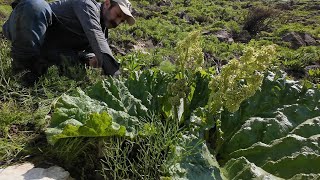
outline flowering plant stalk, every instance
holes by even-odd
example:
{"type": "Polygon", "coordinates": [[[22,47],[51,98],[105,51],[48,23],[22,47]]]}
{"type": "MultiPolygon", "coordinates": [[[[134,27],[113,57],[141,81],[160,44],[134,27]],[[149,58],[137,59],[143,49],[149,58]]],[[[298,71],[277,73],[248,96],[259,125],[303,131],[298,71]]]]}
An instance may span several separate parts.
{"type": "Polygon", "coordinates": [[[202,70],[202,66],[204,62],[204,58],[201,46],[200,39],[200,31],[195,31],[190,33],[189,33],[187,37],[178,43],[176,49],[177,54],[177,58],[175,62],[177,69],[177,81],[174,83],[170,83],[168,87],[168,91],[171,96],[169,100],[173,107],[173,116],[179,120],[181,125],[185,121],[183,117],[178,114],[179,105],[182,105],[185,115],[188,111],[189,103],[188,97],[191,91],[191,87],[193,82],[193,75],[198,71],[202,70]]]}
{"type": "Polygon", "coordinates": [[[210,114],[215,114],[218,118],[216,121],[216,143],[215,152],[218,152],[224,141],[223,137],[223,133],[221,129],[221,122],[223,122],[221,118],[221,112],[225,109],[232,113],[236,112],[239,108],[242,102],[255,94],[262,84],[265,72],[272,62],[275,56],[275,47],[272,45],[266,46],[260,49],[256,49],[252,47],[247,48],[243,56],[239,60],[235,59],[231,60],[227,65],[223,66],[221,72],[213,77],[209,85],[211,91],[208,103],[209,109],[210,114]]]}
{"type": "Polygon", "coordinates": [[[225,107],[228,111],[232,112],[236,112],[239,108],[242,102],[255,94],[262,84],[264,74],[267,69],[271,63],[275,56],[275,47],[271,45],[269,46],[265,46],[260,49],[256,49],[252,47],[247,48],[243,56],[239,60],[235,59],[231,60],[227,65],[223,66],[221,72],[217,75],[213,77],[209,85],[211,92],[208,104],[210,108],[210,112],[215,113],[219,112],[225,107]]]}

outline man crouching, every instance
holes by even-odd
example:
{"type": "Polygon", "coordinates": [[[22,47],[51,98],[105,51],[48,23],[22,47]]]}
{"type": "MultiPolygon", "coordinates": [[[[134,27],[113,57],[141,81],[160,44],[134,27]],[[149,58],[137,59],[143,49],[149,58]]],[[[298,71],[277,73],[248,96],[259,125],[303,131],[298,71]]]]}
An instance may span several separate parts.
{"type": "Polygon", "coordinates": [[[13,4],[13,10],[9,18],[3,26],[3,32],[5,37],[12,42],[11,50],[12,64],[12,70],[15,74],[26,70],[27,72],[22,79],[28,84],[33,84],[42,74],[46,73],[49,66],[61,63],[64,56],[73,59],[79,59],[79,53],[84,51],[94,53],[95,56],[90,60],[97,60],[93,64],[97,67],[101,67],[105,75],[114,75],[119,69],[119,64],[113,56],[107,41],[108,29],[114,28],[125,21],[130,25],[134,24],[135,20],[131,13],[131,3],[127,0],[107,0],[103,3],[99,3],[94,0],[61,0],[48,3],[43,0],[16,0],[13,4]]]}

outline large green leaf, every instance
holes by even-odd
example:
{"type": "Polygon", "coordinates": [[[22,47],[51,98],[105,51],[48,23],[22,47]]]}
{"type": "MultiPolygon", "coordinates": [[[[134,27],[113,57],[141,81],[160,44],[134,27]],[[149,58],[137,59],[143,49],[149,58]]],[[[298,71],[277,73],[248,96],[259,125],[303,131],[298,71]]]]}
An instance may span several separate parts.
{"type": "Polygon", "coordinates": [[[48,137],[48,141],[53,144],[58,140],[63,138],[80,137],[99,137],[116,136],[114,135],[120,136],[124,136],[126,132],[126,130],[125,126],[121,126],[117,123],[113,122],[111,116],[105,112],[104,112],[100,114],[96,113],[91,114],[88,119],[84,121],[84,124],[83,124],[76,120],[72,119],[65,121],[62,126],[62,124],[60,124],[59,128],[48,128],[46,132],[48,137]]]}
{"type": "MultiPolygon", "coordinates": [[[[109,78],[96,84],[89,89],[88,91],[88,95],[92,98],[106,103],[108,107],[113,109],[117,111],[123,111],[127,113],[132,116],[141,117],[145,117],[148,109],[141,103],[141,100],[134,97],[126,86],[124,82],[118,79],[109,78]]],[[[138,85],[136,88],[139,89],[138,85]]]]}
{"type": "MultiPolygon", "coordinates": [[[[126,85],[131,93],[137,98],[141,100],[143,105],[144,105],[151,111],[161,113],[162,109],[168,107],[162,107],[164,106],[168,106],[168,100],[167,93],[168,95],[167,89],[169,83],[174,81],[174,79],[172,75],[156,70],[146,70],[148,71],[144,71],[141,73],[137,72],[132,74],[132,76],[126,81],[126,85]]],[[[170,106],[169,109],[171,108],[170,106]]]]}
{"type": "Polygon", "coordinates": [[[228,172],[230,179],[251,179],[253,176],[260,177],[260,175],[272,177],[271,174],[278,177],[287,179],[292,178],[298,178],[298,179],[319,177],[320,173],[320,148],[319,144],[320,136],[320,93],[319,89],[304,89],[298,82],[286,79],[286,75],[270,73],[265,80],[260,92],[243,103],[239,111],[233,114],[228,113],[224,113],[222,117],[222,126],[226,140],[218,155],[223,158],[220,161],[228,172]],[[260,171],[255,173],[254,169],[260,171]]]}
{"type": "Polygon", "coordinates": [[[193,180],[215,180],[226,179],[220,171],[220,167],[215,158],[209,151],[204,141],[194,135],[190,134],[191,135],[185,135],[181,138],[181,142],[176,148],[175,153],[172,158],[173,159],[178,158],[179,160],[172,164],[169,169],[171,175],[173,179],[188,180],[186,179],[193,180]],[[183,157],[180,160],[179,157],[183,157]]]}
{"type": "MultiPolygon", "coordinates": [[[[62,138],[75,137],[97,137],[102,136],[125,135],[133,138],[137,133],[137,129],[140,125],[137,117],[131,115],[124,111],[116,110],[111,108],[105,103],[91,98],[87,95],[81,89],[77,89],[77,93],[73,96],[71,96],[64,94],[53,103],[53,112],[50,125],[46,131],[48,141],[53,144],[62,138]]],[[[146,109],[142,106],[138,106],[143,110],[146,109]]],[[[116,100],[120,105],[121,101],[116,100]]],[[[132,96],[133,102],[135,100],[132,96]]],[[[129,99],[131,96],[128,95],[129,99]]]]}
{"type": "Polygon", "coordinates": [[[270,179],[275,180],[282,179],[271,174],[265,171],[261,168],[252,163],[250,163],[247,159],[243,157],[238,157],[240,158],[228,160],[230,161],[225,165],[225,169],[228,173],[228,178],[231,179],[270,179]]]}

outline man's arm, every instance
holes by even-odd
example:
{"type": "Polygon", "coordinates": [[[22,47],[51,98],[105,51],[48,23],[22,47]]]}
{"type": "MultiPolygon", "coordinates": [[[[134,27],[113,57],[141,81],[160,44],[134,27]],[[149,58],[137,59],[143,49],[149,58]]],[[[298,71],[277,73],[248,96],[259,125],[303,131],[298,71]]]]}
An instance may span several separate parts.
{"type": "Polygon", "coordinates": [[[74,11],[79,20],[86,35],[89,41],[91,47],[98,60],[98,67],[102,67],[105,74],[108,75],[114,75],[115,72],[119,70],[119,64],[113,56],[110,48],[101,27],[100,20],[100,11],[94,3],[90,0],[76,0],[78,1],[73,1],[73,5],[74,11]]]}

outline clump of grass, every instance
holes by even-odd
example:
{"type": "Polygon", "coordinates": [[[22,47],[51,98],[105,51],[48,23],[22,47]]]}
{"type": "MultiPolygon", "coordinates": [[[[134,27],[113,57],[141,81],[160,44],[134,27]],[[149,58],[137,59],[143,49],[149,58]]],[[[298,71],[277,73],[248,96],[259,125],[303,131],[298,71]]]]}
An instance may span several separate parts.
{"type": "Polygon", "coordinates": [[[9,48],[9,44],[8,42],[4,40],[0,40],[0,91],[2,95],[2,100],[4,96],[4,91],[8,91],[6,90],[10,89],[10,85],[11,77],[10,79],[11,69],[10,71],[11,63],[11,59],[9,53],[10,52],[9,48]]]}
{"type": "Polygon", "coordinates": [[[10,101],[8,102],[7,102],[0,104],[0,130],[3,137],[6,137],[8,134],[9,129],[11,124],[26,124],[31,118],[29,113],[27,112],[29,111],[19,109],[17,105],[14,101],[10,101]]]}
{"type": "Polygon", "coordinates": [[[37,136],[31,132],[23,132],[18,134],[9,136],[6,138],[0,138],[0,166],[4,165],[8,165],[11,163],[24,159],[25,152],[27,151],[26,148],[31,140],[37,136]]]}
{"type": "Polygon", "coordinates": [[[101,169],[101,175],[106,179],[160,179],[160,177],[168,175],[168,169],[164,166],[168,160],[169,155],[177,144],[180,136],[179,125],[172,120],[162,121],[155,117],[145,122],[143,129],[140,133],[140,135],[134,139],[130,139],[114,137],[104,141],[103,150],[104,156],[101,161],[102,168],[101,169]]]}
{"type": "Polygon", "coordinates": [[[102,71],[102,69],[94,68],[90,67],[86,67],[86,83],[83,84],[86,86],[88,86],[88,84],[94,84],[103,79],[102,75],[101,77],[102,71]]]}
{"type": "Polygon", "coordinates": [[[78,137],[76,138],[72,138],[60,139],[56,144],[52,145],[46,143],[42,145],[39,154],[51,162],[65,168],[70,172],[72,177],[79,179],[94,179],[95,174],[94,172],[97,167],[97,164],[99,164],[99,160],[97,156],[98,150],[99,139],[93,138],[84,138],[78,137]]]}
{"type": "Polygon", "coordinates": [[[314,83],[316,84],[320,84],[320,68],[316,68],[312,69],[309,69],[307,73],[308,73],[308,80],[309,80],[314,83]]]}
{"type": "Polygon", "coordinates": [[[280,48],[277,56],[284,66],[286,70],[294,71],[298,71],[299,72],[304,73],[304,68],[309,65],[313,65],[319,63],[320,61],[320,49],[314,46],[308,46],[306,47],[301,47],[297,50],[293,50],[288,48],[280,48]]]}
{"type": "Polygon", "coordinates": [[[28,145],[29,141],[35,137],[37,133],[33,119],[32,113],[30,113],[30,109],[24,109],[20,108],[18,104],[13,101],[8,101],[0,104],[0,165],[9,163],[18,160],[22,157],[18,155],[24,151],[26,146],[28,145]]]}
{"type": "Polygon", "coordinates": [[[294,22],[290,23],[281,24],[280,23],[279,28],[275,29],[274,35],[277,36],[282,36],[287,33],[290,32],[307,33],[313,36],[314,37],[318,37],[319,39],[320,28],[318,27],[313,26],[312,24],[308,25],[304,25],[300,23],[294,22]]]}

